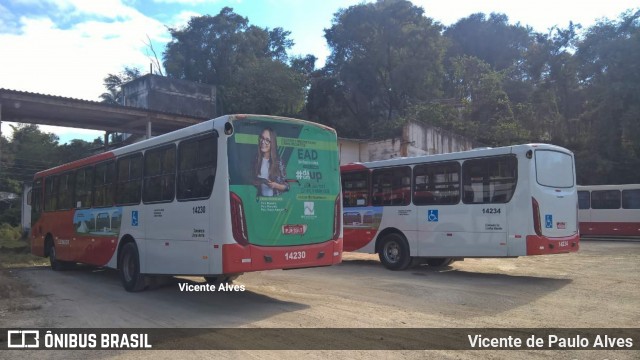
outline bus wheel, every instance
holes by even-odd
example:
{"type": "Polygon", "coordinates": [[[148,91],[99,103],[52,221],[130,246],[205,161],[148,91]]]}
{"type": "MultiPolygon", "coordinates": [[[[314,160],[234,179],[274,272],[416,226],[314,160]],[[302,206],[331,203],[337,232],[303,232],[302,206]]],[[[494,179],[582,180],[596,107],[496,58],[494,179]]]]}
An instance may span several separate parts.
{"type": "Polygon", "coordinates": [[[444,267],[449,265],[453,262],[453,258],[433,258],[431,259],[427,259],[426,262],[429,266],[436,267],[444,267]]]}
{"type": "Polygon", "coordinates": [[[62,270],[63,266],[62,262],[57,259],[55,247],[52,241],[50,241],[48,246],[48,250],[50,265],[52,270],[57,271],[62,270]]]}
{"type": "Polygon", "coordinates": [[[132,242],[130,242],[124,245],[120,257],[120,263],[119,271],[122,283],[125,289],[130,292],[135,292],[143,290],[145,287],[145,276],[140,273],[139,253],[136,244],[132,242]]]}
{"type": "Polygon", "coordinates": [[[386,235],[382,240],[382,245],[379,253],[379,257],[384,266],[391,270],[403,270],[407,268],[411,262],[410,252],[408,244],[404,237],[396,233],[386,235]]]}

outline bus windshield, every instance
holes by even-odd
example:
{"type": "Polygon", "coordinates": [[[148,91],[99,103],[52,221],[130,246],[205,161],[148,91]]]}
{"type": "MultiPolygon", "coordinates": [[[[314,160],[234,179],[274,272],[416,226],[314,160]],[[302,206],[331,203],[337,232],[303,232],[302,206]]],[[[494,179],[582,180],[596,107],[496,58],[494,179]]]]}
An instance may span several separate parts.
{"type": "Polygon", "coordinates": [[[537,150],[535,154],[536,170],[536,175],[537,181],[540,185],[549,187],[568,188],[574,186],[574,179],[573,160],[571,155],[562,152],[551,150],[537,150]]]}

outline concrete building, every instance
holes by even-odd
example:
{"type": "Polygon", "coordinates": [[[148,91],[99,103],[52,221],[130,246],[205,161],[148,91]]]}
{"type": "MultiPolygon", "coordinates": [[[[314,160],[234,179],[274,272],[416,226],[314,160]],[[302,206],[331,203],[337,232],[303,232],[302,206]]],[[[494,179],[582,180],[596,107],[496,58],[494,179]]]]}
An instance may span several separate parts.
{"type": "Polygon", "coordinates": [[[370,141],[354,139],[339,138],[341,164],[389,159],[399,157],[408,157],[464,151],[483,146],[470,139],[439,128],[413,122],[409,122],[403,128],[401,137],[392,138],[379,141],[370,141]]]}

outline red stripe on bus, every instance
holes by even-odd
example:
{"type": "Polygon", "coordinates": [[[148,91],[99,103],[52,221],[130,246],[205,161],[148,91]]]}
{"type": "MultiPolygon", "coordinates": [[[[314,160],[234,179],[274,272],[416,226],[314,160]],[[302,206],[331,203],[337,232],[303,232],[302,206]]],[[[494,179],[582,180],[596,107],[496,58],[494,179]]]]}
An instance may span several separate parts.
{"type": "Polygon", "coordinates": [[[580,222],[579,226],[581,235],[612,236],[640,236],[640,222],[580,222]]]}
{"type": "Polygon", "coordinates": [[[51,175],[56,174],[90,165],[101,162],[106,160],[115,158],[115,155],[111,152],[106,152],[82,159],[50,169],[40,172],[35,175],[35,178],[43,177],[51,175]]]}
{"type": "Polygon", "coordinates": [[[366,166],[361,163],[349,163],[351,164],[347,164],[340,166],[340,171],[351,171],[364,170],[368,169],[366,166]]]}

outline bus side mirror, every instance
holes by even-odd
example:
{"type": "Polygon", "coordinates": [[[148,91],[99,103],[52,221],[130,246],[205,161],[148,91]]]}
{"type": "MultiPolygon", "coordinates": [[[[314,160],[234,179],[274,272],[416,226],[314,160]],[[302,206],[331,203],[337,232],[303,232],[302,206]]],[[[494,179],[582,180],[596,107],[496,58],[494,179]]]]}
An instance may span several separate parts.
{"type": "Polygon", "coordinates": [[[31,206],[32,204],[32,190],[29,190],[27,194],[27,205],[31,206]]]}

